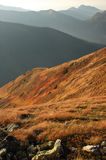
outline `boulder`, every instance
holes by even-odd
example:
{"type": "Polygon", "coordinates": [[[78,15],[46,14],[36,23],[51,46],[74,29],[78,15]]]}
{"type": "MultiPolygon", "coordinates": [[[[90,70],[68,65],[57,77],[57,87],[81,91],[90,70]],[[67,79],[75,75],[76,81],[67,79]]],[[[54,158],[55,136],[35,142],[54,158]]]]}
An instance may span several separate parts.
{"type": "Polygon", "coordinates": [[[100,149],[102,154],[105,155],[106,155],[106,141],[103,141],[101,144],[101,148],[100,149]]]}
{"type": "Polygon", "coordinates": [[[61,153],[62,147],[61,140],[60,139],[56,140],[56,141],[54,145],[53,149],[41,151],[38,152],[37,155],[32,158],[32,160],[47,160],[45,159],[49,160],[53,160],[51,159],[55,160],[54,159],[59,157],[60,155],[60,151],[61,153]]]}
{"type": "Polygon", "coordinates": [[[4,148],[0,150],[0,157],[1,157],[5,156],[7,152],[6,148],[4,148]]]}
{"type": "Polygon", "coordinates": [[[86,145],[88,146],[84,146],[82,150],[90,153],[94,153],[98,151],[99,147],[98,145],[86,145]]]}
{"type": "Polygon", "coordinates": [[[30,154],[36,154],[38,151],[38,147],[33,145],[31,145],[27,148],[27,152],[30,154]]]}

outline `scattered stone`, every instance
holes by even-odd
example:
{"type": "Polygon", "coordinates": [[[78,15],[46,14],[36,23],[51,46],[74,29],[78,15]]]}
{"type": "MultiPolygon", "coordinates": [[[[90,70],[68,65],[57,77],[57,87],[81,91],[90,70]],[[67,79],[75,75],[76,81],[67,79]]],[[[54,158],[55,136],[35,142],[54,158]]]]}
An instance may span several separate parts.
{"type": "Polygon", "coordinates": [[[39,151],[38,150],[37,146],[31,145],[30,145],[27,150],[28,153],[31,154],[35,154],[39,151]]]}
{"type": "Polygon", "coordinates": [[[19,128],[19,125],[17,124],[12,123],[12,124],[7,125],[6,129],[8,133],[9,132],[13,132],[15,129],[19,128]]]}
{"type": "Polygon", "coordinates": [[[51,160],[56,158],[57,156],[57,159],[60,155],[60,153],[62,149],[61,140],[60,139],[56,140],[56,141],[54,145],[53,149],[46,151],[46,150],[38,152],[37,155],[32,158],[32,160],[47,160],[45,159],[51,160]]]}
{"type": "Polygon", "coordinates": [[[99,148],[99,146],[93,145],[86,145],[88,146],[84,146],[82,150],[87,152],[92,153],[97,152],[99,148]]]}
{"type": "MultiPolygon", "coordinates": [[[[32,139],[30,136],[31,143],[25,143],[18,141],[15,137],[11,136],[8,136],[8,132],[11,132],[13,128],[14,131],[15,125],[13,124],[11,124],[7,126],[8,130],[0,129],[0,160],[32,160],[59,160],[74,159],[77,155],[80,149],[81,152],[81,148],[76,148],[71,146],[67,146],[65,142],[61,141],[60,139],[56,140],[56,142],[51,141],[41,144],[37,143],[35,139],[36,138],[32,139]]],[[[81,155],[87,159],[92,160],[105,160],[106,158],[106,141],[103,141],[101,144],[97,145],[88,145],[83,147],[82,150],[81,155]]]]}
{"type": "Polygon", "coordinates": [[[106,147],[103,147],[102,150],[103,154],[106,154],[106,147]]]}
{"type": "Polygon", "coordinates": [[[4,148],[0,150],[0,157],[1,157],[5,156],[7,152],[6,148],[4,148]]]}
{"type": "Polygon", "coordinates": [[[104,141],[101,143],[101,147],[100,150],[102,154],[102,155],[106,155],[106,141],[104,141]]]}
{"type": "Polygon", "coordinates": [[[4,140],[7,136],[8,134],[5,130],[0,128],[0,149],[4,148],[4,140]]]}
{"type": "Polygon", "coordinates": [[[48,150],[52,149],[54,145],[54,142],[53,141],[49,141],[49,142],[39,145],[39,151],[48,150]]]}
{"type": "Polygon", "coordinates": [[[79,150],[77,148],[73,147],[71,147],[71,151],[73,152],[77,152],[79,150]]]}
{"type": "Polygon", "coordinates": [[[104,141],[101,143],[101,147],[106,147],[106,141],[104,141]]]}
{"type": "Polygon", "coordinates": [[[4,129],[0,128],[0,140],[3,140],[8,134],[4,129]]]}

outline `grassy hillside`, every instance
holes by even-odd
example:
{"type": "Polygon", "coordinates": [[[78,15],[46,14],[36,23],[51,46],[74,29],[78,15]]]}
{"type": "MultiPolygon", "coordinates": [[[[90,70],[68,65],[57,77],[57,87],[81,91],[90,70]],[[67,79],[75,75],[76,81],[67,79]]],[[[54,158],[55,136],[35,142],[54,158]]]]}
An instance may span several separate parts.
{"type": "Polygon", "coordinates": [[[38,141],[55,140],[58,138],[64,139],[62,138],[70,137],[70,144],[79,145],[88,143],[89,144],[95,143],[104,139],[105,135],[106,124],[105,117],[106,102],[105,81],[106,77],[105,73],[106,57],[106,47],[93,53],[76,60],[68,62],[58,66],[50,68],[42,69],[44,68],[36,68],[29,72],[17,78],[16,80],[9,83],[0,89],[0,124],[4,126],[8,124],[15,123],[20,125],[20,127],[11,133],[11,134],[16,136],[18,139],[25,140],[32,135],[38,141]],[[21,119],[22,115],[26,115],[24,119],[21,119]]]}

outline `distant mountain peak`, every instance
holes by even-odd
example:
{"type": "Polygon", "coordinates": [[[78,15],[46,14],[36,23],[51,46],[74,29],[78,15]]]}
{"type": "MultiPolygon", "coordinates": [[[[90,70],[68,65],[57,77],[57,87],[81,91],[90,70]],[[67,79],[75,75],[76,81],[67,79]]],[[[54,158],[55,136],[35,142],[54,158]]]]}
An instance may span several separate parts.
{"type": "Polygon", "coordinates": [[[101,10],[93,6],[83,5],[83,4],[78,7],[72,7],[68,9],[71,10],[83,10],[87,9],[92,10],[99,11],[101,10]]]}
{"type": "Polygon", "coordinates": [[[50,15],[58,13],[56,11],[52,9],[47,9],[49,10],[39,10],[41,11],[39,12],[44,14],[45,13],[50,15]]]}
{"type": "Polygon", "coordinates": [[[48,12],[49,14],[53,14],[57,12],[56,11],[52,9],[49,9],[48,12]]]}
{"type": "Polygon", "coordinates": [[[99,12],[103,11],[95,7],[91,6],[83,5],[83,4],[78,7],[72,7],[66,10],[62,11],[61,12],[65,14],[73,17],[81,20],[85,20],[89,19],[94,16],[97,12],[99,12]]]}
{"type": "Polygon", "coordinates": [[[78,8],[74,7],[71,7],[67,10],[76,10],[78,8]]]}
{"type": "Polygon", "coordinates": [[[78,8],[81,9],[88,9],[86,8],[93,10],[99,10],[99,9],[93,6],[80,5],[78,8]]]}

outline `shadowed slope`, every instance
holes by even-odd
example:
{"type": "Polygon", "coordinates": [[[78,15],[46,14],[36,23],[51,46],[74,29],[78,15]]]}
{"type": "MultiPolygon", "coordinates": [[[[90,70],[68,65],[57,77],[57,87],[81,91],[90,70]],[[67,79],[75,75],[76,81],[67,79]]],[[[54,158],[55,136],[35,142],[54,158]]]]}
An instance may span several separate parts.
{"type": "Polygon", "coordinates": [[[59,31],[53,29],[47,28],[34,27],[17,24],[0,22],[0,74],[1,72],[0,81],[0,86],[10,81],[11,80],[16,78],[16,77],[30,69],[30,70],[35,67],[38,66],[44,67],[47,66],[53,66],[65,62],[63,61],[68,61],[74,58],[78,58],[83,55],[95,50],[103,47],[103,45],[95,44],[84,41],[71,36],[59,31]]]}
{"type": "MultiPolygon", "coordinates": [[[[92,23],[88,20],[85,20],[85,21],[77,19],[71,16],[66,15],[62,13],[54,11],[55,10],[50,9],[50,10],[41,11],[37,12],[29,11],[31,12],[22,12],[8,11],[4,11],[0,10],[0,21],[2,21],[14,23],[18,23],[32,26],[47,27],[55,29],[63,32],[78,38],[86,40],[91,42],[103,44],[106,44],[106,36],[103,35],[103,30],[100,26],[96,27],[95,23],[96,22],[92,23]]],[[[83,14],[84,16],[87,12],[87,11],[88,10],[84,9],[83,14]]],[[[104,25],[104,28],[106,28],[106,24],[104,24],[101,20],[101,25],[104,25]]],[[[84,6],[80,8],[86,8],[84,6]]],[[[90,11],[88,12],[90,13],[92,12],[90,11]]],[[[79,12],[78,15],[80,15],[79,12]]]]}

